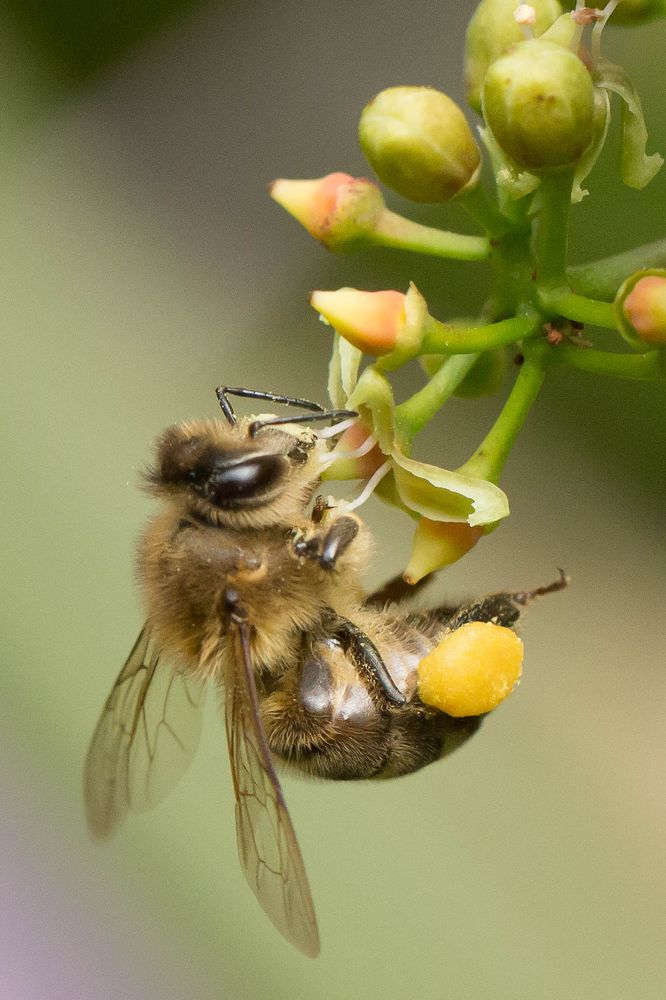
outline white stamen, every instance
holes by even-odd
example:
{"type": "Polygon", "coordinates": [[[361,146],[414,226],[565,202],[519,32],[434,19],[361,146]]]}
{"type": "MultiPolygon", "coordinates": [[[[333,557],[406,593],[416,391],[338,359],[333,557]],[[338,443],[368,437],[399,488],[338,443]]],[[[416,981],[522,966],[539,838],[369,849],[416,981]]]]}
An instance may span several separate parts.
{"type": "Polygon", "coordinates": [[[534,38],[533,27],[536,22],[536,13],[534,8],[528,4],[520,4],[515,10],[513,14],[514,19],[520,27],[525,39],[529,41],[534,38]]]}
{"type": "Polygon", "coordinates": [[[345,509],[348,511],[354,510],[363,504],[370,496],[378,484],[389,471],[391,467],[390,461],[386,461],[383,465],[379,467],[367,482],[364,488],[358,496],[353,500],[345,504],[345,509]]]}
{"type": "Polygon", "coordinates": [[[377,444],[377,440],[371,433],[358,448],[350,451],[340,448],[339,444],[325,456],[320,460],[320,467],[322,472],[329,468],[335,462],[339,460],[345,461],[362,457],[369,453],[377,444]]]}
{"type": "Polygon", "coordinates": [[[329,427],[326,427],[317,431],[318,437],[324,439],[337,436],[353,426],[358,418],[356,417],[352,417],[341,421],[329,427]]]}
{"type": "Polygon", "coordinates": [[[536,12],[534,7],[528,4],[520,4],[514,11],[513,16],[516,22],[521,25],[534,25],[536,22],[536,12]]]}
{"type": "Polygon", "coordinates": [[[335,451],[330,451],[320,457],[319,462],[319,473],[321,474],[325,471],[336,461],[338,457],[335,453],[335,451]]]}
{"type": "Polygon", "coordinates": [[[362,457],[369,453],[377,444],[376,438],[371,433],[360,446],[351,451],[347,451],[336,446],[334,453],[336,459],[354,459],[362,457]]]}

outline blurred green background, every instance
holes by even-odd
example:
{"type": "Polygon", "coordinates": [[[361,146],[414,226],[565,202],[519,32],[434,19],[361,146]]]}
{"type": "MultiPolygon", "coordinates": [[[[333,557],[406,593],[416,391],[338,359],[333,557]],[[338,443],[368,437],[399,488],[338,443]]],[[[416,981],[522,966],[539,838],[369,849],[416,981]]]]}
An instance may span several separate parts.
{"type": "MultiPolygon", "coordinates": [[[[482,266],[435,263],[384,252],[340,259],[326,253],[265,197],[265,184],[276,176],[317,177],[335,169],[366,173],[354,136],[358,112],[371,95],[387,85],[430,83],[461,99],[460,50],[471,3],[381,0],[127,3],[21,2],[0,5],[2,308],[2,531],[4,666],[0,679],[2,802],[0,994],[12,1000],[164,1000],[289,997],[490,1000],[651,1000],[664,995],[663,793],[664,399],[662,390],[559,372],[550,379],[506,469],[512,518],[430,588],[431,600],[546,583],[562,565],[574,579],[570,589],[533,607],[526,622],[527,662],[522,687],[462,752],[407,779],[379,785],[284,782],[315,894],[323,942],[322,956],[312,963],[289,948],[270,927],[246,887],[236,861],[232,801],[222,726],[211,706],[202,746],[191,771],[162,807],[132,820],[108,846],[93,845],[86,836],[80,790],[83,756],[101,706],[142,622],[131,569],[134,541],[150,508],[135,486],[152,438],[171,421],[216,412],[212,388],[223,381],[323,398],[329,337],[306,303],[312,287],[404,287],[413,278],[438,316],[473,313],[485,280],[482,266]]],[[[611,157],[590,179],[591,195],[575,212],[571,260],[586,259],[663,236],[665,172],[642,194],[621,188],[611,157]]],[[[608,31],[605,52],[628,66],[642,92],[654,148],[666,150],[662,75],[664,22],[633,31],[608,31]]],[[[423,443],[423,455],[450,466],[465,457],[492,421],[499,401],[457,403],[423,443]]],[[[371,584],[402,568],[411,528],[392,512],[371,503],[366,512],[379,540],[371,584]]],[[[457,209],[426,213],[452,228],[466,225],[457,209]]]]}

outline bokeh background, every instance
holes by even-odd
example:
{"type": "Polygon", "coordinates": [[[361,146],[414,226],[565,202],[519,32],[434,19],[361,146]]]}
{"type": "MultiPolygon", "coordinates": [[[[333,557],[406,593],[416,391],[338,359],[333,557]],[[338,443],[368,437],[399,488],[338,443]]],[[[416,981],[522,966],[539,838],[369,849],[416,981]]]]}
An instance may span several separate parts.
{"type": "MultiPolygon", "coordinates": [[[[663,943],[664,391],[563,372],[553,373],[510,461],[504,483],[512,502],[512,518],[430,588],[433,600],[546,583],[562,565],[574,580],[568,591],[533,606],[526,623],[527,662],[523,685],[461,753],[410,778],[376,786],[284,781],[318,907],[324,950],[314,963],[291,950],[270,927],[246,887],[236,861],[232,801],[222,727],[212,705],[198,758],[177,790],[154,812],[134,817],[106,847],[88,841],[80,792],[82,759],[101,706],[141,624],[132,566],[133,544],[150,507],[135,487],[152,438],[170,421],[217,412],[212,388],[223,381],[323,398],[329,338],[306,303],[311,287],[404,287],[413,278],[439,316],[473,313],[485,281],[482,265],[445,265],[382,251],[344,259],[327,254],[265,196],[272,177],[367,172],[354,140],[358,112],[375,91],[396,83],[430,83],[462,100],[460,49],[472,2],[372,0],[241,2],[17,0],[0,4],[0,181],[2,360],[2,467],[3,667],[0,677],[1,729],[0,994],[8,1000],[185,1000],[380,997],[465,1000],[627,1000],[661,998],[666,977],[663,943]]],[[[620,187],[611,154],[590,180],[592,194],[574,213],[571,260],[583,260],[663,236],[665,173],[642,195],[620,187]]],[[[606,32],[606,52],[629,67],[643,95],[654,148],[666,149],[663,73],[664,22],[606,32]]],[[[466,457],[492,420],[499,401],[457,403],[423,443],[423,455],[449,466],[466,457]]],[[[393,512],[371,503],[366,512],[379,540],[371,584],[402,568],[411,528],[393,512]]],[[[453,207],[418,214],[453,228],[468,225],[453,207]]]]}

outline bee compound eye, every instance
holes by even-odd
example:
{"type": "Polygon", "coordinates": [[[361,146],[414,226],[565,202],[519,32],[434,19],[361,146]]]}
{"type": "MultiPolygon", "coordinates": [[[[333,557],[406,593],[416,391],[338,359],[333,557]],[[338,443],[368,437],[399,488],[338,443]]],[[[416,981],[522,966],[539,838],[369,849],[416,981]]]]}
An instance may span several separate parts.
{"type": "Polygon", "coordinates": [[[288,470],[289,464],[284,456],[268,453],[258,453],[244,458],[231,461],[226,460],[216,463],[207,478],[194,484],[194,489],[216,506],[227,508],[261,505],[266,500],[267,494],[272,494],[275,488],[288,470]]]}

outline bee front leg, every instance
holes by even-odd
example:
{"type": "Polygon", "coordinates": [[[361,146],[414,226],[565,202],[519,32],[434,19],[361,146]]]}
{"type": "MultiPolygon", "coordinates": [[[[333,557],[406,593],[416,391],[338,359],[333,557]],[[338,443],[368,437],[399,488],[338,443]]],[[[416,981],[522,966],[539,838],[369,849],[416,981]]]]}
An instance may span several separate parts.
{"type": "Polygon", "coordinates": [[[323,539],[321,552],[318,560],[321,567],[328,570],[334,569],[338,560],[346,551],[359,533],[359,521],[352,517],[343,515],[337,519],[326,533],[323,539]]]}
{"type": "Polygon", "coordinates": [[[359,533],[360,529],[360,523],[357,518],[347,515],[341,515],[328,527],[317,528],[311,535],[297,539],[294,543],[294,550],[297,555],[318,562],[321,568],[330,571],[335,569],[340,558],[348,549],[359,533]]]}

